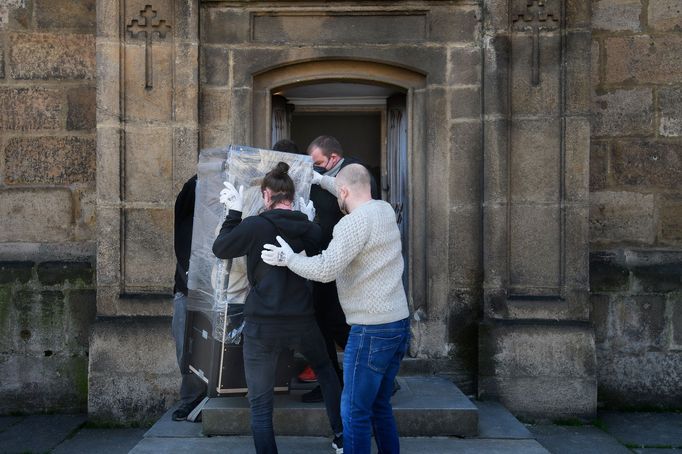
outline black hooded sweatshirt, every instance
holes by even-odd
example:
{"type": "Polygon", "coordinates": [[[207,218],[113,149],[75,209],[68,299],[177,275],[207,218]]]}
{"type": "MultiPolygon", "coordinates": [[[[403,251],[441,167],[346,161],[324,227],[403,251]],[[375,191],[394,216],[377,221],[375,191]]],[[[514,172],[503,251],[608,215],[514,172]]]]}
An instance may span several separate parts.
{"type": "Polygon", "coordinates": [[[257,335],[250,331],[249,325],[259,325],[260,333],[264,334],[288,331],[307,326],[310,322],[314,322],[314,313],[311,290],[308,282],[285,267],[269,266],[260,259],[264,244],[278,244],[275,237],[280,234],[296,253],[304,250],[309,257],[320,253],[321,229],[317,224],[309,221],[306,215],[298,211],[279,209],[272,209],[264,212],[257,216],[251,216],[242,220],[242,212],[230,210],[213,245],[213,252],[218,258],[227,259],[247,255],[247,275],[251,288],[245,303],[244,314],[247,325],[245,329],[247,334],[257,335]]]}

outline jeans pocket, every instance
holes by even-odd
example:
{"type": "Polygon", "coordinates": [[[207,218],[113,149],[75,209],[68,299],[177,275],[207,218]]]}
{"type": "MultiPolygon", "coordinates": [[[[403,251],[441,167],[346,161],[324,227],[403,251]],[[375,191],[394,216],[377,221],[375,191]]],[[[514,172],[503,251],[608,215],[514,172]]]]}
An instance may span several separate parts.
{"type": "Polygon", "coordinates": [[[403,342],[404,336],[401,334],[395,336],[387,337],[372,335],[370,339],[368,362],[368,366],[375,371],[383,374],[391,363],[397,351],[403,342]]]}

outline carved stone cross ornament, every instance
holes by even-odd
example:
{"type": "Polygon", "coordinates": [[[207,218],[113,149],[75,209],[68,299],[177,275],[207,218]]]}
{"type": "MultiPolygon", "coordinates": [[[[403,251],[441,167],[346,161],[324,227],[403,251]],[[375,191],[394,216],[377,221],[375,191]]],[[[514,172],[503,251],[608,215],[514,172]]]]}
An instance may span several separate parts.
{"type": "Polygon", "coordinates": [[[165,39],[166,35],[172,27],[165,22],[167,20],[157,19],[157,11],[153,9],[151,5],[145,5],[144,9],[140,11],[140,15],[136,18],[132,19],[126,27],[132,38],[139,38],[140,34],[144,34],[145,40],[145,88],[150,89],[153,87],[152,59],[152,38],[154,33],[161,39],[165,39]]]}
{"type": "Polygon", "coordinates": [[[522,0],[523,5],[519,5],[512,13],[512,20],[517,30],[533,32],[532,63],[532,86],[538,86],[540,82],[539,68],[540,62],[540,56],[539,39],[541,30],[553,30],[558,28],[559,14],[552,6],[558,3],[556,0],[522,0]]]}

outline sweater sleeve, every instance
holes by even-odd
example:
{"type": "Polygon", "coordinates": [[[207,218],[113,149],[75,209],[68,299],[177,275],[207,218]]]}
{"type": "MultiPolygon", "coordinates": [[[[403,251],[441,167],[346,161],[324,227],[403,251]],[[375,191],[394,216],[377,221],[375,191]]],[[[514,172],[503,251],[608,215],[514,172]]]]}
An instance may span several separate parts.
{"type": "Polygon", "coordinates": [[[295,273],[305,278],[321,282],[331,282],[351,263],[360,252],[367,241],[369,229],[365,218],[357,216],[346,216],[335,226],[332,239],[327,248],[318,255],[311,257],[304,257],[295,253],[289,260],[288,267],[295,273]]]}
{"type": "Polygon", "coordinates": [[[213,245],[212,249],[215,256],[221,259],[227,259],[244,256],[249,251],[253,237],[253,226],[250,226],[247,217],[247,222],[242,222],[242,213],[239,211],[230,210],[213,245]]]}
{"type": "Polygon", "coordinates": [[[321,180],[320,182],[320,186],[325,190],[332,194],[333,196],[337,197],[336,179],[335,177],[327,176],[323,175],[321,180]]]}

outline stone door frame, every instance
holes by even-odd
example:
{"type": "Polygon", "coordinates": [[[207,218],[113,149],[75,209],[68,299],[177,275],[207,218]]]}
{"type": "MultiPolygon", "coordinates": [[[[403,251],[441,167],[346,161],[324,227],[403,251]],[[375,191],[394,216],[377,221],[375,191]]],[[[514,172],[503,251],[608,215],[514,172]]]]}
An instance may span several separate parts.
{"type": "MultiPolygon", "coordinates": [[[[384,63],[346,59],[332,59],[295,62],[261,71],[253,75],[252,117],[251,140],[254,146],[267,148],[271,146],[271,104],[272,94],[282,87],[327,82],[346,82],[376,84],[395,87],[407,93],[408,139],[408,178],[410,190],[408,196],[409,212],[414,213],[415,219],[423,219],[426,214],[423,203],[416,203],[421,192],[418,188],[424,188],[427,182],[426,173],[419,170],[424,168],[424,154],[414,152],[425,149],[424,136],[424,122],[419,120],[425,117],[424,107],[423,103],[414,103],[414,97],[419,97],[426,84],[425,75],[411,70],[384,63]],[[417,214],[413,211],[417,207],[417,214]]],[[[408,235],[410,247],[408,252],[409,286],[408,300],[414,308],[414,301],[426,300],[424,274],[415,267],[425,262],[425,248],[419,239],[425,236],[424,223],[410,223],[408,235]]]]}

